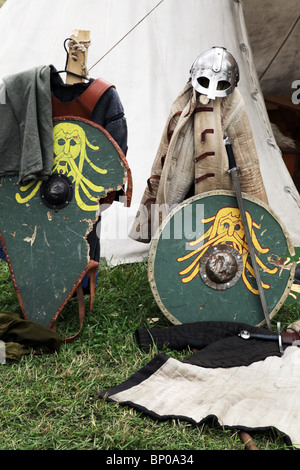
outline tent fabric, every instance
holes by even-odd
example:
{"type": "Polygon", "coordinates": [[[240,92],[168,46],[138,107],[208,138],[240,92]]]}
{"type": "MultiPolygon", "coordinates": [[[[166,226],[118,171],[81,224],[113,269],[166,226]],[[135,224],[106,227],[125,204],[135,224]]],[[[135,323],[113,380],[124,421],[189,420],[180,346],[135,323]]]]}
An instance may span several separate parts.
{"type": "MultiPolygon", "coordinates": [[[[103,214],[101,234],[101,255],[110,263],[140,261],[148,252],[149,246],[129,239],[128,234],[142,196],[161,137],[171,104],[187,82],[191,65],[201,52],[215,45],[224,46],[233,54],[239,65],[241,76],[239,90],[244,100],[254,136],[262,174],[270,205],[286,227],[295,246],[300,246],[300,224],[293,223],[300,216],[300,197],[282,159],[268,119],[257,73],[256,65],[261,72],[273,57],[292,27],[292,16],[285,0],[258,2],[252,8],[253,0],[185,0],[122,0],[87,0],[83,3],[79,0],[51,0],[51,8],[47,0],[8,0],[0,10],[0,28],[4,39],[0,53],[0,78],[41,65],[53,64],[57,69],[63,69],[66,60],[63,42],[76,29],[89,30],[91,34],[91,45],[88,51],[88,66],[91,78],[100,77],[115,84],[125,110],[129,133],[127,159],[132,170],[134,187],[131,208],[126,208],[118,202],[103,214]],[[261,5],[272,4],[272,24],[265,25],[259,12],[261,5]],[[268,41],[263,42],[258,38],[266,28],[268,41]],[[278,36],[277,25],[286,26],[278,36]],[[251,44],[257,47],[254,60],[251,44]],[[248,38],[247,24],[253,37],[248,38]],[[275,12],[280,20],[275,23],[275,12]],[[275,40],[270,48],[271,36],[275,40]],[[255,22],[260,24],[260,28],[255,26],[255,22]]],[[[293,39],[291,35],[264,76],[264,92],[270,94],[287,89],[287,76],[282,70],[291,71],[291,65],[282,67],[280,59],[291,60],[288,46],[293,39]],[[275,78],[276,69],[279,75],[275,78]]],[[[296,68],[288,80],[300,78],[296,68]]],[[[297,0],[288,0],[295,9],[297,0]]]]}
{"type": "Polygon", "coordinates": [[[243,0],[243,8],[245,21],[252,48],[254,62],[262,91],[264,95],[283,94],[291,94],[294,90],[293,83],[300,80],[300,52],[299,48],[300,30],[299,0],[289,0],[285,2],[280,0],[243,0]]]}

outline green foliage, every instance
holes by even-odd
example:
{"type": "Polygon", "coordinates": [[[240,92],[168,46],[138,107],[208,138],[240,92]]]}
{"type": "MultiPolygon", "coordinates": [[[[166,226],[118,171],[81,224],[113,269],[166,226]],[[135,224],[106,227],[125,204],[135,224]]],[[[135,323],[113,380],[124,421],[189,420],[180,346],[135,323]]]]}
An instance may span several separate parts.
{"type": "MultiPolygon", "coordinates": [[[[93,311],[86,316],[82,330],[77,340],[63,345],[58,353],[43,356],[33,354],[24,356],[18,362],[8,361],[0,367],[0,450],[184,450],[241,450],[245,448],[237,430],[216,429],[212,423],[195,427],[185,422],[174,420],[163,422],[156,421],[129,407],[122,407],[99,399],[99,393],[121,383],[147,363],[157,352],[144,353],[138,348],[134,338],[134,331],[139,327],[151,326],[154,318],[156,327],[171,326],[160,312],[153,298],[147,278],[147,262],[112,267],[101,266],[93,311]]],[[[0,294],[1,310],[21,312],[6,263],[0,262],[0,281],[2,288],[0,294]]],[[[77,301],[72,298],[59,318],[56,330],[64,337],[78,332],[77,301]]],[[[288,448],[276,431],[251,434],[259,449],[275,450],[288,448]]],[[[298,318],[298,310],[283,309],[278,315],[285,324],[298,318]]],[[[180,359],[191,352],[187,351],[180,353],[166,350],[167,354],[180,359]]]]}

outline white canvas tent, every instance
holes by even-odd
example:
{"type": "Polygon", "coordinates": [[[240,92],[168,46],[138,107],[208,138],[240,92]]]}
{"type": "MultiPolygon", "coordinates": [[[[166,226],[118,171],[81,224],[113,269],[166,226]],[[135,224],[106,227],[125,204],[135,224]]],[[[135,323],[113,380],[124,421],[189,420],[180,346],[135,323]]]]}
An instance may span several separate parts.
{"type": "Polygon", "coordinates": [[[296,21],[300,0],[144,0],[52,0],[8,0],[0,10],[0,28],[2,39],[0,51],[0,77],[41,65],[53,64],[57,69],[63,69],[66,60],[63,42],[75,29],[90,30],[92,43],[88,53],[88,65],[91,77],[101,77],[115,84],[125,109],[129,131],[128,152],[127,157],[132,170],[134,187],[132,205],[130,210],[117,202],[103,215],[101,237],[101,255],[112,263],[137,261],[147,254],[149,246],[130,240],[127,235],[141,198],[172,102],[183,88],[188,78],[191,65],[200,52],[214,45],[224,46],[233,54],[239,64],[241,77],[239,88],[244,99],[252,127],[270,205],[285,225],[295,246],[300,246],[300,198],[292,179],[285,166],[271,129],[258,78],[257,70],[263,75],[262,84],[265,93],[289,93],[293,82],[300,79],[298,52],[299,42],[299,25],[296,21]]]}
{"type": "Polygon", "coordinates": [[[264,95],[283,94],[292,94],[291,86],[294,81],[300,79],[300,51],[299,47],[300,41],[300,4],[298,0],[287,1],[277,0],[243,0],[243,9],[245,21],[252,50],[255,65],[261,88],[264,95]]]}

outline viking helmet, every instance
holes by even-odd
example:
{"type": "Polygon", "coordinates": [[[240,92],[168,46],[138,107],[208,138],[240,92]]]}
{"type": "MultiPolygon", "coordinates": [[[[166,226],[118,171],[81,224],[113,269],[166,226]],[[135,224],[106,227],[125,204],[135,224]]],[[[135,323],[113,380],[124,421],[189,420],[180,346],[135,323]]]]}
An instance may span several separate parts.
{"type": "Polygon", "coordinates": [[[214,99],[217,97],[225,97],[232,93],[239,80],[239,71],[237,63],[231,53],[224,47],[212,47],[199,55],[194,62],[190,70],[192,85],[196,91],[207,96],[210,99],[214,99]]]}

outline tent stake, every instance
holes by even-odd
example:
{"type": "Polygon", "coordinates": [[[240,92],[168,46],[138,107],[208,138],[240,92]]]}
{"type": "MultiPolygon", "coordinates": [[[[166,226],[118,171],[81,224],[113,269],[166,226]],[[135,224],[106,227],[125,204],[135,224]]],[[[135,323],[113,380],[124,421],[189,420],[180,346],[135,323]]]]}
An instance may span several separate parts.
{"type": "Polygon", "coordinates": [[[241,430],[239,434],[241,439],[245,445],[245,449],[248,450],[259,450],[256,445],[254,441],[251,436],[247,433],[241,430]]]}

